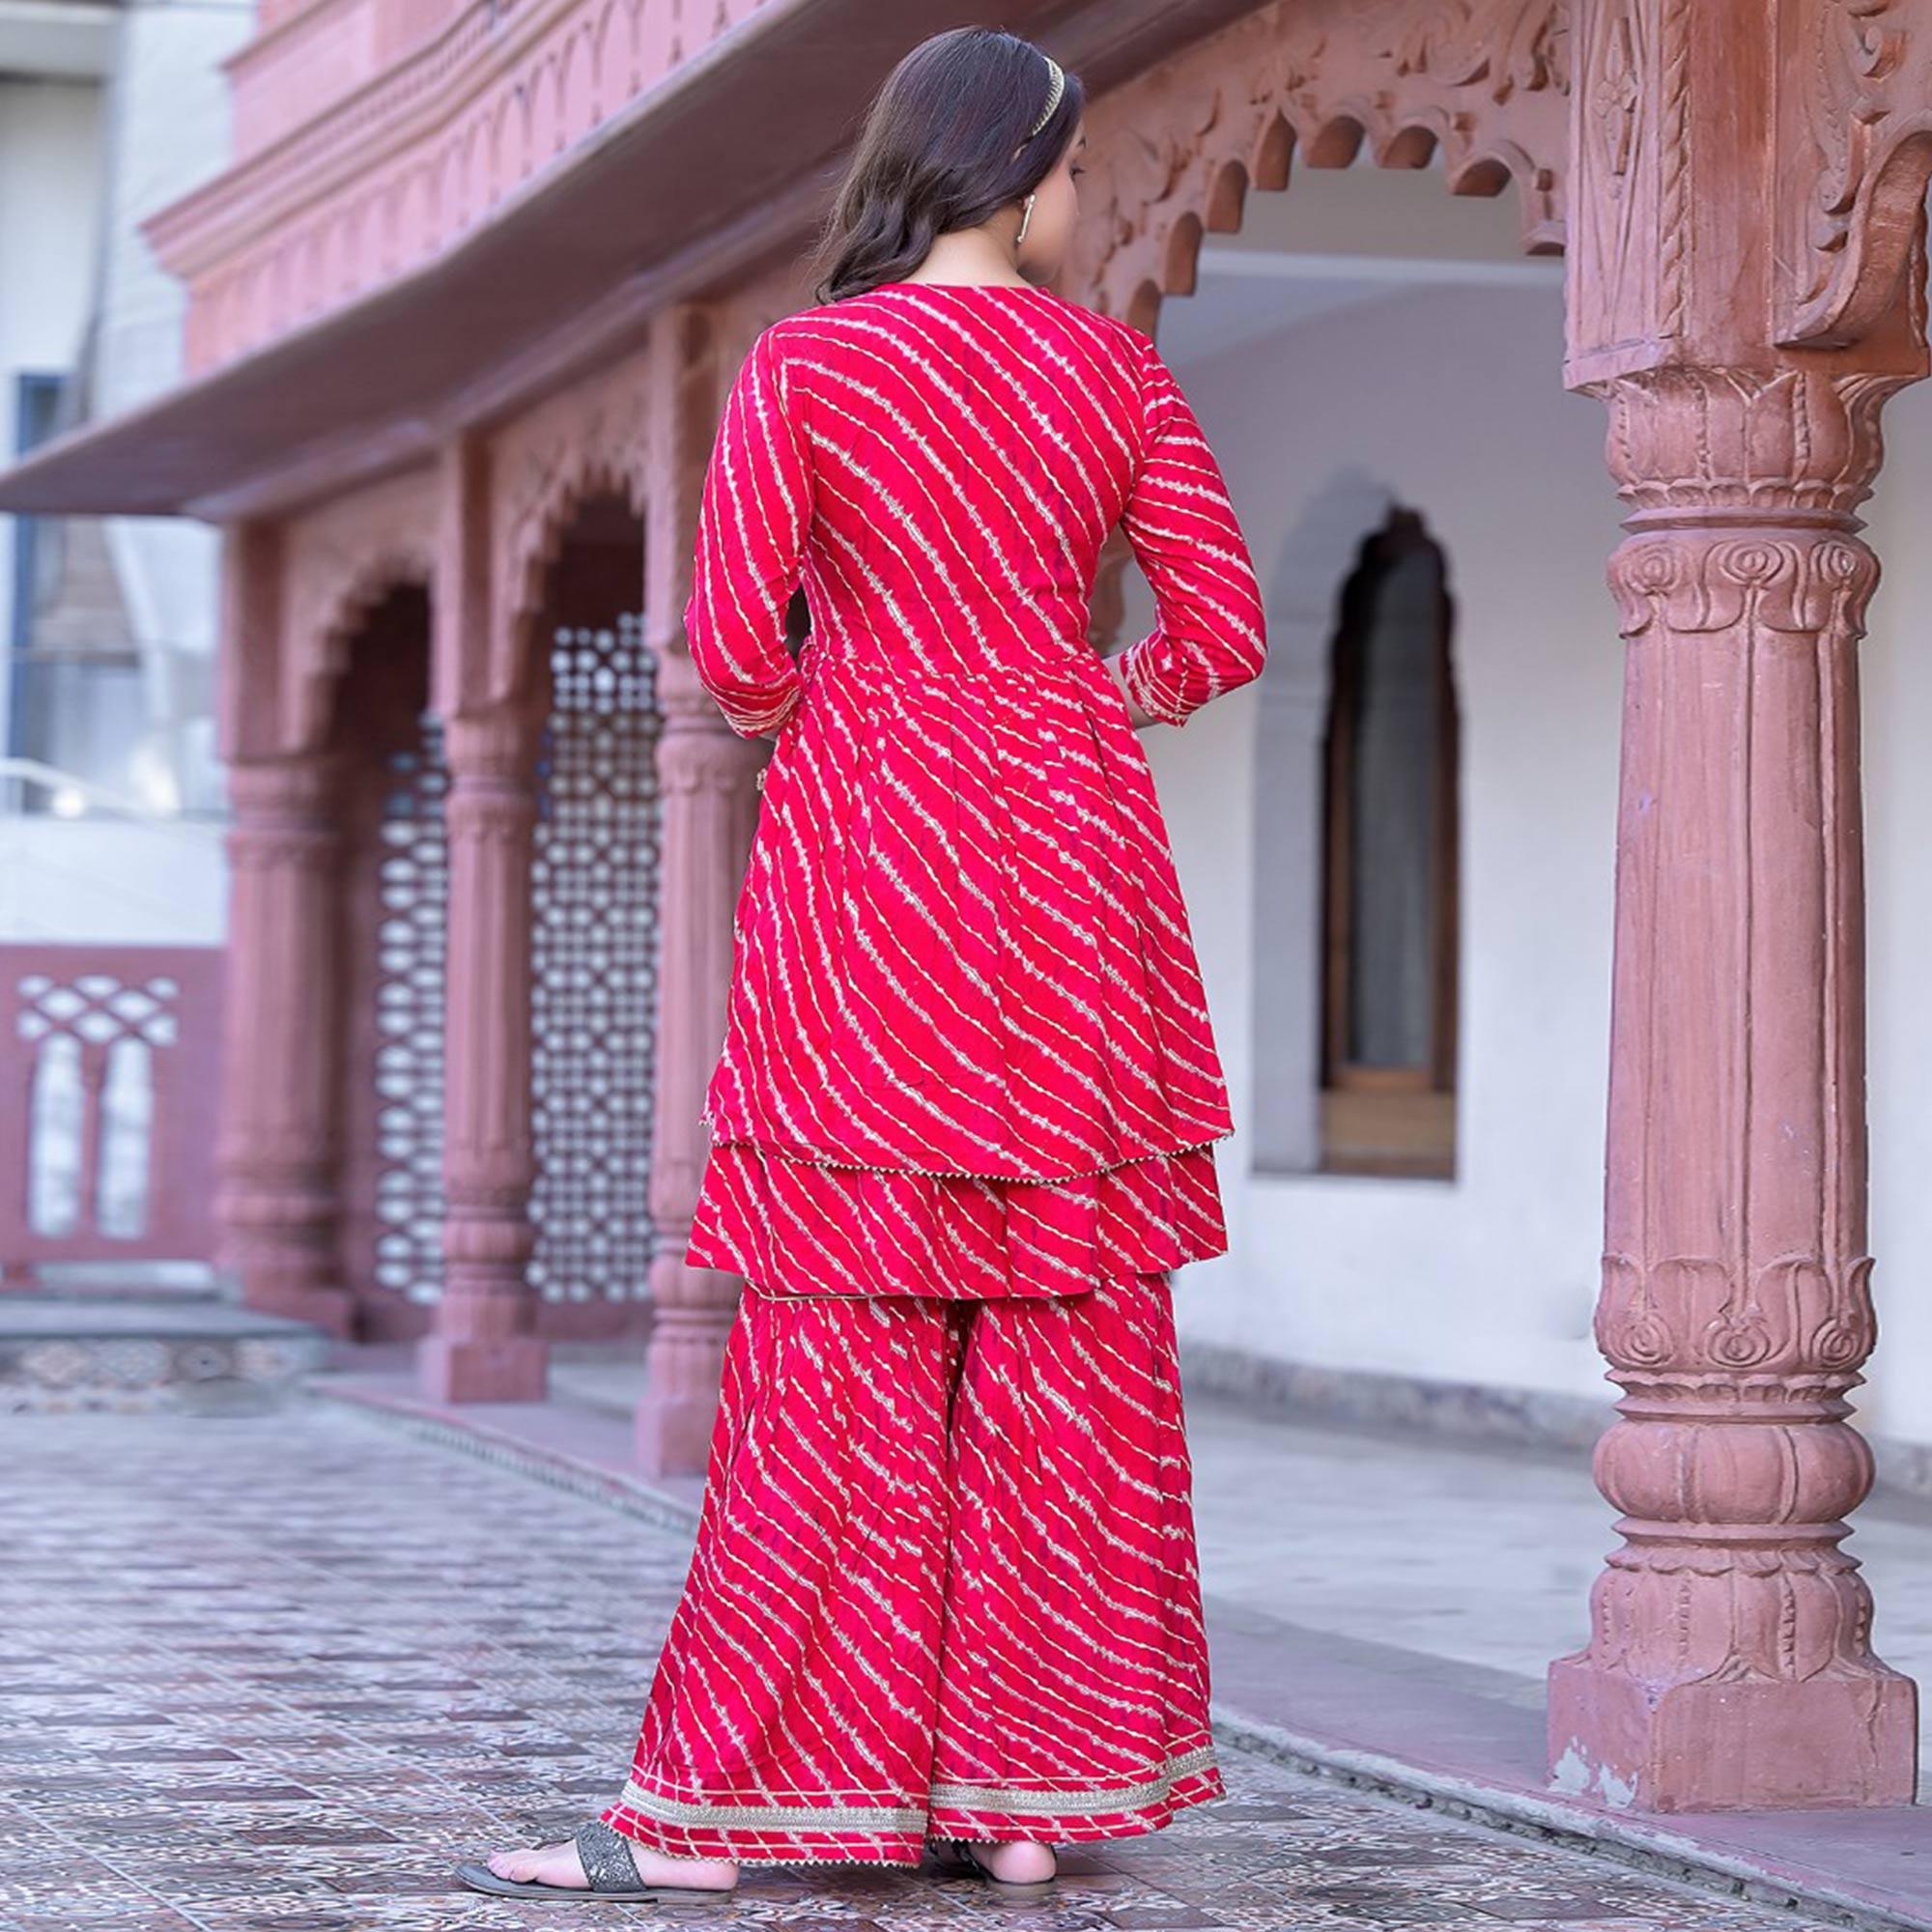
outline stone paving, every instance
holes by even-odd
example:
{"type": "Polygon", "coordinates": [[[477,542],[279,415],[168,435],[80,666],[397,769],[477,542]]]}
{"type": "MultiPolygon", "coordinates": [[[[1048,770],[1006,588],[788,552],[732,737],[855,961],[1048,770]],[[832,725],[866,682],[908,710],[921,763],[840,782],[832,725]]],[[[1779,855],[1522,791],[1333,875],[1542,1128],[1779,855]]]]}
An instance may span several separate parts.
{"type": "Polygon", "coordinates": [[[692,1920],[825,1932],[941,1932],[1019,1917],[1041,1932],[1281,1932],[1353,1927],[1588,1932],[1798,1932],[1819,1921],[1694,1890],[1613,1863],[1465,1825],[1226,1752],[1227,1799],[1184,1812],[1166,1832],[1064,1852],[1057,1898],[1033,1907],[1001,1902],[977,1881],[916,1871],[748,1864],[734,1897],[669,1907],[499,1902],[453,1887],[450,1863],[495,1845],[559,1836],[608,1798],[630,1753],[650,1665],[689,1558],[686,1538],[334,1408],[304,1406],[262,1417],[53,1416],[0,1417],[0,1932],[454,1932],[692,1920]]]}
{"type": "MultiPolygon", "coordinates": [[[[1204,1585],[1210,1595],[1318,1630],[1377,1641],[1463,1668],[1514,1679],[1513,1699],[1542,1708],[1548,1662],[1587,1640],[1589,1589],[1619,1541],[1614,1511],[1594,1487],[1587,1454],[1307,1425],[1207,1397],[1189,1397],[1188,1413],[1204,1585]]],[[[1932,1684],[1932,1508],[1924,1498],[1886,1493],[1862,1505],[1841,1548],[1860,1562],[1876,1599],[1873,1644],[1886,1662],[1932,1684]]],[[[1932,1767],[1932,1696],[1921,1705],[1921,1754],[1932,1767]]]]}

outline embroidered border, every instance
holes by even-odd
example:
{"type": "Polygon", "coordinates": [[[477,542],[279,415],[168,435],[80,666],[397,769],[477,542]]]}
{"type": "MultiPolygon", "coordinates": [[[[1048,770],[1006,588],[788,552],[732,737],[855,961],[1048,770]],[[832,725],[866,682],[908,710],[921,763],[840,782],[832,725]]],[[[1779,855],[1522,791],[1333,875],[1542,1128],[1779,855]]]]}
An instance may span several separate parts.
{"type": "Polygon", "coordinates": [[[1215,1764],[1215,1747],[1207,1744],[1169,1760],[1153,1777],[1124,1787],[1092,1787],[1062,1791],[940,1782],[931,1786],[931,1804],[936,1807],[1043,1813],[1104,1812],[1132,1809],[1166,1797],[1179,1780],[1215,1764]]]}
{"type": "MultiPolygon", "coordinates": [[[[745,1830],[917,1832],[926,1827],[928,1808],[915,1805],[799,1805],[697,1802],[669,1799],[627,1779],[618,1803],[660,1822],[672,1825],[724,1825],[745,1830]]],[[[985,1786],[940,1780],[930,1787],[929,1807],[1048,1814],[1108,1813],[1134,1809],[1168,1797],[1178,1782],[1215,1765],[1215,1747],[1208,1743],[1170,1759],[1151,1777],[1126,1786],[1092,1786],[1060,1791],[1033,1788],[985,1786]]]]}
{"type": "Polygon", "coordinates": [[[660,1822],[675,1825],[724,1824],[747,1830],[810,1831],[824,1829],[853,1829],[881,1832],[918,1832],[923,1829],[927,1815],[923,1806],[871,1806],[838,1805],[818,1807],[785,1805],[702,1803],[668,1799],[627,1779],[619,1803],[660,1822]]]}

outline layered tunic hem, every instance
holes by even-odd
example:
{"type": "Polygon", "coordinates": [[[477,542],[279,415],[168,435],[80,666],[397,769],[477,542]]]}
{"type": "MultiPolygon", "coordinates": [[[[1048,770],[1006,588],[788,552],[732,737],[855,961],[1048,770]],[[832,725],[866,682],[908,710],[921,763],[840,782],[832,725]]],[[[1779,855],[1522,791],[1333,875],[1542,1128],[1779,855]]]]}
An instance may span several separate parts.
{"type": "Polygon", "coordinates": [[[1225,1134],[1177,1151],[1142,1155],[1079,1175],[999,1177],[838,1163],[800,1157],[747,1140],[714,1144],[701,1183],[686,1255],[691,1264],[734,1271],[761,1292],[779,1294],[899,1294],[952,1298],[1071,1294],[1149,1270],[1164,1271],[1227,1251],[1228,1240],[1212,1149],[1225,1134]]]}
{"type": "Polygon", "coordinates": [[[694,669],[738,734],[773,736],[747,867],[732,913],[733,962],[721,1051],[702,1102],[711,1147],[686,1255],[779,1295],[1063,1296],[1227,1251],[1211,1147],[1234,1127],[1193,935],[1151,765],[1116,679],[1092,643],[1093,589],[1109,531],[1122,529],[1156,599],[1155,628],[1128,647],[1122,671],[1139,702],[1170,726],[1260,674],[1267,651],[1262,590],[1225,480],[1180,387],[1147,333],[1032,286],[888,285],[773,323],[759,333],[731,387],[706,476],[684,626],[694,669]],[[802,588],[811,621],[794,654],[792,602],[802,588]]]}

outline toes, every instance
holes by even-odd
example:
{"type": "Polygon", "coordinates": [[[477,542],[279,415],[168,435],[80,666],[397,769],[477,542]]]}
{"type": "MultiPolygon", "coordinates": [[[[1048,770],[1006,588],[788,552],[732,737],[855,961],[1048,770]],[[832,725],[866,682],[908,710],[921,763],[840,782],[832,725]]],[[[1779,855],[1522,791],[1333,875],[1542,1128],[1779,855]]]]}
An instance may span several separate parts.
{"type": "MultiPolygon", "coordinates": [[[[515,1883],[526,1883],[535,1880],[556,1884],[570,1884],[574,1874],[546,1868],[554,1856],[572,1847],[560,1844],[542,1847],[532,1851],[499,1852],[492,1854],[487,1861],[490,1870],[497,1876],[515,1883]]],[[[582,1882],[580,1874],[575,1875],[578,1883],[582,1882]]]]}

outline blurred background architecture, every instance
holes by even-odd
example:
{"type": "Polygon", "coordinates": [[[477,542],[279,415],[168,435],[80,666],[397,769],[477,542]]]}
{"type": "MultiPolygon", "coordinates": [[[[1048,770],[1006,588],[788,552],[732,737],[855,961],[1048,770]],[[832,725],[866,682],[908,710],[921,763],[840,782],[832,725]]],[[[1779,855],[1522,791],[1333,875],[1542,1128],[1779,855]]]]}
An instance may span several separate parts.
{"type": "MultiPolygon", "coordinates": [[[[0,690],[0,940],[22,970],[8,1031],[25,1028],[36,1050],[26,1105],[36,1157],[26,1186],[29,1224],[55,1244],[109,1261],[130,1244],[153,1255],[160,1222],[196,1230],[191,1244],[205,1245],[208,1212],[159,1213],[148,1199],[147,1155],[154,1131],[150,1039],[173,1036],[173,995],[149,991],[148,977],[174,975],[210,1022],[224,924],[223,790],[213,733],[219,532],[188,519],[0,517],[0,603],[8,653],[0,690]],[[83,954],[32,952],[46,946],[96,948],[89,991],[66,982],[83,954]],[[168,950],[121,960],[134,977],[125,986],[100,950],[132,944],[168,950]]],[[[96,5],[83,0],[9,0],[0,9],[0,439],[19,456],[82,419],[134,407],[180,379],[185,294],[139,234],[142,218],[225,164],[228,95],[219,61],[248,35],[249,9],[210,0],[180,7],[96,5]]]]}
{"type": "MultiPolygon", "coordinates": [[[[219,532],[188,519],[6,518],[0,563],[8,619],[8,673],[0,698],[8,761],[0,927],[9,939],[147,939],[215,944],[221,935],[222,871],[216,828],[225,804],[213,729],[219,532]]],[[[0,14],[0,339],[7,448],[23,455],[73,422],[132,408],[180,380],[185,293],[140,236],[140,221],[227,160],[228,94],[218,63],[249,31],[246,6],[134,7],[10,0],[0,14]]]]}

